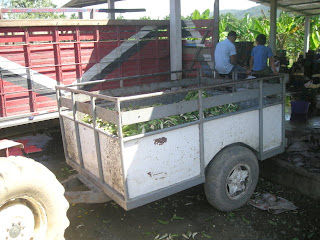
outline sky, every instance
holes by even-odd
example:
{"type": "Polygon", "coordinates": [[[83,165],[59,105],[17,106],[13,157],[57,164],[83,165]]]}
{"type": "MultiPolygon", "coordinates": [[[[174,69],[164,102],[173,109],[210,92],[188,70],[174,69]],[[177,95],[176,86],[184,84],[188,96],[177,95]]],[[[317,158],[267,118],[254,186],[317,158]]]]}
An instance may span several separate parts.
{"type": "MultiPolygon", "coordinates": [[[[124,13],[121,15],[128,19],[139,19],[140,17],[147,16],[151,17],[153,19],[162,19],[169,14],[169,10],[170,0],[124,0],[122,1],[115,2],[115,8],[124,9],[145,8],[147,12],[131,13],[124,13]]],[[[212,13],[213,11],[214,0],[181,0],[181,12],[182,16],[188,16],[196,9],[202,12],[209,8],[212,13]]],[[[250,8],[258,4],[248,0],[220,0],[220,10],[229,9],[237,9],[241,10],[250,8]]],[[[59,7],[70,1],[68,0],[51,0],[59,7]]],[[[107,4],[91,6],[90,8],[107,8],[107,4]]],[[[103,18],[107,15],[104,13],[99,13],[99,17],[98,15],[97,18],[103,18]]],[[[117,13],[116,17],[120,15],[117,13]]]]}

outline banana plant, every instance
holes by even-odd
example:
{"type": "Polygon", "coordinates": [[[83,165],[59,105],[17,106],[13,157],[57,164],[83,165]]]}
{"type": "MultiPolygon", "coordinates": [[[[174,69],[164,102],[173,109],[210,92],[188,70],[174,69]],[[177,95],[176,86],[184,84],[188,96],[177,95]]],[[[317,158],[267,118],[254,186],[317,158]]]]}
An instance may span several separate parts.
{"type": "Polygon", "coordinates": [[[320,46],[320,33],[319,35],[320,27],[320,17],[318,14],[317,16],[313,16],[310,20],[310,30],[311,34],[310,41],[310,48],[311,50],[315,50],[319,48],[320,46]]]}

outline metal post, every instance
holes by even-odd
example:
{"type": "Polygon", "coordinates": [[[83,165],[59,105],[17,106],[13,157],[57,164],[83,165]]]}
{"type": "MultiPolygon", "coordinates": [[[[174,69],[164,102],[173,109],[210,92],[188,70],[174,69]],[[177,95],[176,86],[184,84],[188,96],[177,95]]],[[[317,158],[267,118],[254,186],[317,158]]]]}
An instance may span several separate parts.
{"type": "Polygon", "coordinates": [[[55,65],[56,77],[57,83],[59,86],[62,82],[62,74],[61,59],[60,48],[59,31],[58,27],[55,27],[54,34],[54,41],[53,45],[54,51],[54,57],[55,65]]]}
{"type": "Polygon", "coordinates": [[[71,159],[67,150],[67,145],[66,147],[67,142],[66,141],[65,130],[64,123],[62,115],[61,102],[61,92],[60,90],[56,90],[56,96],[58,108],[59,116],[59,120],[60,124],[61,134],[63,142],[63,146],[65,155],[67,158],[67,159],[71,159]]]}
{"type": "Polygon", "coordinates": [[[0,70],[0,96],[1,104],[0,102],[1,106],[0,117],[5,117],[7,116],[6,107],[6,98],[4,90],[4,85],[3,80],[4,82],[2,70],[0,70]]]}
{"type": "Polygon", "coordinates": [[[95,17],[95,12],[93,8],[90,13],[90,19],[94,19],[95,17]]]}
{"type": "Polygon", "coordinates": [[[35,112],[37,111],[36,102],[36,94],[34,91],[34,86],[32,73],[31,66],[32,65],[31,58],[30,41],[29,32],[27,28],[24,31],[25,44],[24,47],[25,60],[27,79],[28,90],[29,96],[29,100],[30,110],[31,112],[35,112]]]}
{"type": "Polygon", "coordinates": [[[204,90],[198,90],[198,99],[199,117],[199,121],[200,119],[199,126],[199,135],[200,153],[200,175],[204,175],[204,170],[205,166],[204,161],[204,132],[203,127],[204,117],[203,106],[202,91],[204,90]]]}
{"type": "Polygon", "coordinates": [[[282,144],[283,150],[286,146],[286,142],[285,131],[285,113],[286,97],[286,85],[285,80],[283,75],[281,78],[280,76],[280,82],[282,86],[282,144]]]}
{"type": "Polygon", "coordinates": [[[79,156],[80,164],[81,168],[84,168],[84,164],[83,160],[81,144],[80,139],[79,125],[77,121],[77,109],[75,96],[74,92],[71,92],[72,103],[73,119],[75,127],[76,140],[77,144],[78,158],[79,156]]]}
{"type": "Polygon", "coordinates": [[[95,98],[91,96],[92,118],[93,128],[95,141],[96,153],[98,166],[99,172],[99,177],[101,182],[104,183],[104,177],[102,161],[101,155],[100,142],[99,134],[97,130],[96,119],[97,121],[96,112],[96,105],[95,98]]]}
{"type": "MultiPolygon", "coordinates": [[[[115,5],[114,0],[108,0],[108,8],[111,9],[115,9],[115,5]]],[[[114,20],[115,18],[115,14],[113,11],[112,13],[108,13],[108,19],[110,19],[114,20]]]]}
{"type": "Polygon", "coordinates": [[[276,51],[276,33],[277,9],[277,0],[270,0],[270,33],[269,37],[270,45],[269,45],[272,50],[272,51],[275,55],[276,51]]]}
{"type": "Polygon", "coordinates": [[[307,16],[305,18],[305,24],[304,41],[304,57],[306,57],[306,53],[309,51],[310,35],[310,18],[311,17],[307,16]]]}
{"type": "Polygon", "coordinates": [[[263,80],[260,80],[259,83],[259,153],[260,159],[263,154],[263,80]]]}
{"type": "Polygon", "coordinates": [[[80,30],[78,26],[77,25],[75,32],[75,41],[74,45],[75,53],[76,73],[77,82],[79,83],[82,82],[82,70],[81,53],[80,30]]]}
{"type": "Polygon", "coordinates": [[[99,26],[96,26],[95,32],[95,36],[94,49],[97,61],[96,59],[96,62],[97,70],[96,74],[98,74],[100,75],[99,79],[101,79],[103,78],[101,74],[101,59],[100,42],[100,33],[99,26]]]}
{"type": "MultiPolygon", "coordinates": [[[[181,35],[182,37],[181,30],[181,5],[180,0],[170,0],[170,57],[171,71],[181,71],[182,69],[182,42],[181,35]]],[[[182,73],[176,73],[171,75],[171,80],[180,80],[182,77],[182,73]]]]}
{"type": "Polygon", "coordinates": [[[124,155],[123,157],[124,147],[123,135],[122,126],[122,120],[121,105],[121,101],[118,99],[117,98],[116,105],[116,111],[118,115],[117,117],[118,137],[120,147],[121,161],[122,176],[123,180],[124,194],[124,198],[126,202],[128,201],[129,197],[129,192],[128,187],[127,176],[124,174],[126,173],[124,165],[124,155]]]}
{"type": "MultiPolygon", "coordinates": [[[[213,33],[213,44],[212,55],[212,59],[215,67],[214,57],[214,54],[215,48],[217,44],[219,41],[219,0],[215,0],[214,5],[214,16],[213,33]]],[[[214,79],[216,76],[216,72],[214,67],[214,79]]]]}

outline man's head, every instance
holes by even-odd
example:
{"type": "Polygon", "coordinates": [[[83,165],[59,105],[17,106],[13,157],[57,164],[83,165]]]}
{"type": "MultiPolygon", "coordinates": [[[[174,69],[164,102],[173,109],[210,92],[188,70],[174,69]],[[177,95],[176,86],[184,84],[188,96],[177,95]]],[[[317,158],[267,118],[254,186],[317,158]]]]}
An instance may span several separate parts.
{"type": "Polygon", "coordinates": [[[237,35],[235,31],[230,31],[228,34],[227,38],[232,42],[234,43],[237,37],[237,35]]]}
{"type": "Polygon", "coordinates": [[[266,43],[266,36],[263,34],[259,34],[256,38],[256,43],[257,41],[258,45],[265,45],[266,43]]]}

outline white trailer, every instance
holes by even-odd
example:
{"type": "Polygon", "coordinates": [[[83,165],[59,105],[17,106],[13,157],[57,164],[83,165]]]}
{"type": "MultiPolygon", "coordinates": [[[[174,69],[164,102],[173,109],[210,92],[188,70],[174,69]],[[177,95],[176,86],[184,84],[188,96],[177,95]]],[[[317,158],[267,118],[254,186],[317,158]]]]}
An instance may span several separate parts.
{"type": "Polygon", "coordinates": [[[78,171],[78,175],[64,182],[65,187],[71,186],[79,179],[91,188],[91,191],[82,192],[66,192],[66,198],[72,202],[102,202],[111,199],[127,210],[143,205],[199,184],[204,183],[207,199],[213,206],[222,211],[229,211],[240,207],[248,201],[256,186],[259,174],[258,160],[264,160],[284,151],[285,145],[284,119],[285,103],[285,85],[284,76],[280,75],[270,77],[236,81],[206,78],[199,72],[197,77],[174,81],[148,83],[137,86],[126,86],[125,81],[135,79],[152,79],[161,76],[170,77],[171,73],[166,73],[96,81],[67,86],[56,86],[64,148],[67,163],[78,171]],[[123,133],[123,126],[180,115],[193,113],[196,117],[193,121],[170,127],[125,137],[123,133]],[[213,116],[206,114],[206,110],[215,107],[227,106],[229,103],[238,106],[234,111],[213,116]],[[117,125],[117,132],[113,134],[99,127],[96,121],[105,121],[117,125]],[[119,81],[121,87],[113,89],[89,91],[94,86],[103,86],[112,81],[119,81]],[[182,98],[191,91],[198,92],[198,98],[187,101],[182,98]],[[86,114],[92,116],[92,124],[81,121],[86,114]],[[138,107],[127,110],[129,105],[138,107]],[[204,98],[203,92],[208,93],[204,98]]]}

